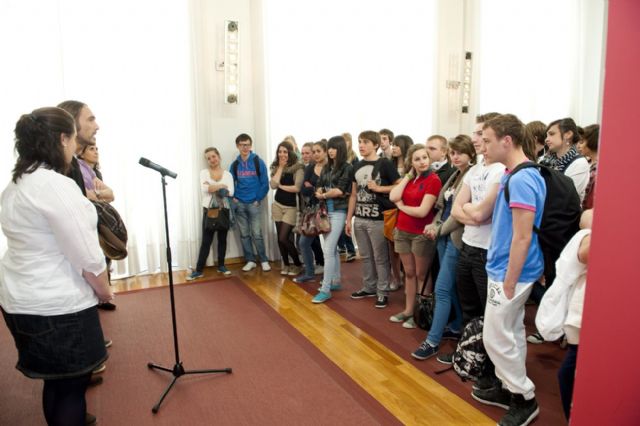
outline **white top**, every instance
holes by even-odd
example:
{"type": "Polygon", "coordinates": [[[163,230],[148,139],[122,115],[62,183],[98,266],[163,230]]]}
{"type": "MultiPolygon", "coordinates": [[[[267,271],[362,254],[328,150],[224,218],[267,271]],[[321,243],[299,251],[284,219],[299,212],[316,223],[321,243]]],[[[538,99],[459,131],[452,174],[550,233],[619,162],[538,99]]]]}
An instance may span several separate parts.
{"type": "Polygon", "coordinates": [[[581,204],[586,194],[586,188],[589,181],[590,175],[590,166],[588,162],[585,157],[581,157],[576,159],[565,169],[564,174],[572,179],[579,195],[581,204]]]}
{"type": "Polygon", "coordinates": [[[0,265],[0,305],[9,313],[40,315],[46,316],[67,314],[81,311],[97,304],[98,300],[92,288],[81,275],[83,270],[98,275],[106,269],[105,258],[98,241],[96,209],[90,201],[84,197],[76,183],[71,179],[51,170],[40,168],[34,172],[22,175],[17,184],[9,183],[1,197],[0,223],[7,240],[8,248],[0,265]]]}
{"type": "Polygon", "coordinates": [[[553,283],[545,293],[538,308],[535,321],[538,330],[546,340],[553,341],[566,334],[568,343],[573,344],[578,344],[579,340],[586,283],[587,265],[580,262],[578,255],[579,248],[583,239],[591,233],[591,229],[584,229],[577,232],[567,244],[556,262],[556,277],[553,283]]]}
{"type": "Polygon", "coordinates": [[[200,180],[202,196],[202,207],[208,208],[211,202],[212,194],[208,192],[208,188],[210,184],[226,184],[229,192],[228,196],[232,197],[234,194],[234,183],[233,178],[230,172],[226,170],[223,170],[222,178],[218,181],[214,180],[211,176],[208,168],[201,170],[200,175],[200,180]]]}
{"type": "MultiPolygon", "coordinates": [[[[470,169],[465,175],[463,179],[463,184],[468,185],[471,193],[471,203],[475,204],[484,200],[487,194],[488,189],[494,184],[499,184],[501,178],[505,172],[505,166],[501,163],[494,163],[487,166],[483,160],[470,169]]],[[[481,225],[465,225],[462,237],[463,242],[470,246],[484,249],[488,249],[490,242],[492,222],[481,225]]]]}

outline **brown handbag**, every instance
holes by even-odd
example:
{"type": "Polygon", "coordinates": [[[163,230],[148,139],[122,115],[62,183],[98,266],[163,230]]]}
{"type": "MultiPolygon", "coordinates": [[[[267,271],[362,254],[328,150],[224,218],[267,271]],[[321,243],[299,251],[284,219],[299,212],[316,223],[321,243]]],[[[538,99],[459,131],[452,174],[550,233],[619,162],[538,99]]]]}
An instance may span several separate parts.
{"type": "Polygon", "coordinates": [[[389,240],[393,241],[393,231],[396,225],[398,213],[398,208],[393,208],[395,209],[390,209],[383,211],[384,223],[384,228],[383,233],[385,237],[389,240]]]}
{"type": "Polygon", "coordinates": [[[331,228],[330,220],[329,220],[327,207],[325,202],[322,200],[317,204],[308,208],[303,212],[300,228],[301,233],[306,236],[313,237],[330,232],[331,228]]]}

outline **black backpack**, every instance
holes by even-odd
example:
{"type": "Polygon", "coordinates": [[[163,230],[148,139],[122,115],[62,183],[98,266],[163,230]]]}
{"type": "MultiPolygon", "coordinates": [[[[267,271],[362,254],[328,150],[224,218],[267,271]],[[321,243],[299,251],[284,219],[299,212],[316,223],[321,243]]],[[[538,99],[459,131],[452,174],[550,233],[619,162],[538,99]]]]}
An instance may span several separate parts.
{"type": "Polygon", "coordinates": [[[455,371],[460,377],[464,381],[470,380],[475,381],[482,375],[488,355],[483,344],[483,316],[472,319],[465,327],[452,358],[452,366],[455,371]]]}
{"type": "MultiPolygon", "coordinates": [[[[237,174],[239,163],[237,159],[234,161],[231,166],[232,172],[232,176],[234,180],[234,183],[236,183],[238,179],[237,174]]],[[[258,155],[254,155],[254,166],[256,170],[256,176],[259,178],[261,174],[260,167],[260,159],[258,155]]]]}
{"type": "Polygon", "coordinates": [[[545,182],[546,188],[546,195],[540,229],[534,225],[534,231],[538,236],[544,259],[546,284],[550,286],[555,278],[555,264],[561,252],[571,238],[578,231],[581,212],[581,202],[572,179],[560,172],[549,167],[531,162],[527,162],[519,165],[508,175],[504,187],[504,195],[508,205],[510,201],[509,188],[509,181],[514,174],[523,169],[533,167],[537,168],[545,182]]]}

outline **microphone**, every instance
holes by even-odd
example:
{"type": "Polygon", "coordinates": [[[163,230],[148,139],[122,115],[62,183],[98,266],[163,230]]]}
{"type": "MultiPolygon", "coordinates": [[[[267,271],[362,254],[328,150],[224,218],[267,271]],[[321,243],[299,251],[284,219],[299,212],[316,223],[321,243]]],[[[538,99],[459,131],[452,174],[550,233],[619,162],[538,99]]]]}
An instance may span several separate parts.
{"type": "Polygon", "coordinates": [[[168,176],[175,179],[177,176],[177,174],[155,163],[154,163],[148,159],[141,157],[139,160],[139,164],[143,165],[142,166],[150,168],[157,171],[162,175],[164,176],[168,176]]]}

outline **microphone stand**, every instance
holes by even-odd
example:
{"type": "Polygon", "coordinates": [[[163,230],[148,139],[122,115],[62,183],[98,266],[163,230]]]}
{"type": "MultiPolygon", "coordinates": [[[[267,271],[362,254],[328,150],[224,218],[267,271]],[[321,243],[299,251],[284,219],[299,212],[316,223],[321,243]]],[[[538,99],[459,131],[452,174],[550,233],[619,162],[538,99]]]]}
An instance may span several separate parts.
{"type": "Polygon", "coordinates": [[[149,369],[155,369],[172,373],[173,379],[160,398],[156,405],[153,406],[152,411],[154,414],[158,412],[161,404],[178,379],[185,374],[229,373],[233,373],[231,368],[199,370],[185,370],[180,359],[179,352],[175,306],[171,251],[169,237],[169,232],[167,206],[165,175],[163,173],[161,178],[164,207],[165,228],[167,248],[167,259],[169,280],[170,298],[172,321],[175,358],[175,363],[172,369],[149,362],[147,365],[149,369]]]}

